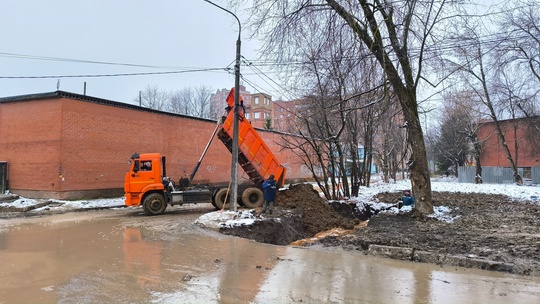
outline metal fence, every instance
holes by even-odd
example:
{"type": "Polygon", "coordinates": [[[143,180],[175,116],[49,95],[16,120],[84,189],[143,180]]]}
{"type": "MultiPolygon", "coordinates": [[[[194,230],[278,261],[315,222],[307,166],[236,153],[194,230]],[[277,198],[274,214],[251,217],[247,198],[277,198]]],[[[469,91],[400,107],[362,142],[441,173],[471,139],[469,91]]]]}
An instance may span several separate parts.
{"type": "Polygon", "coordinates": [[[540,184],[540,167],[532,167],[531,170],[531,175],[532,183],[535,184],[540,184]]]}
{"type": "MultiPolygon", "coordinates": [[[[482,179],[483,183],[504,184],[510,184],[514,183],[514,179],[513,174],[511,168],[497,167],[482,167],[482,179]]],[[[476,168],[468,166],[466,167],[458,167],[458,182],[463,183],[473,183],[476,175],[476,168]]],[[[533,184],[540,184],[540,167],[531,167],[531,179],[533,184]]],[[[523,178],[524,172],[524,168],[518,168],[518,172],[523,178]]]]}

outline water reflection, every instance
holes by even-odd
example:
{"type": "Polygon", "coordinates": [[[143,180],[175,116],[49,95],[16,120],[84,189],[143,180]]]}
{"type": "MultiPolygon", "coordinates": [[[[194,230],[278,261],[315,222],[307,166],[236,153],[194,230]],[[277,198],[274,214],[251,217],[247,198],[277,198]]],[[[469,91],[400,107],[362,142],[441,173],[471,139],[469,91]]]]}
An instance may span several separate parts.
{"type": "Polygon", "coordinates": [[[146,285],[157,286],[160,284],[159,280],[163,246],[160,242],[143,240],[140,228],[125,228],[123,235],[124,235],[123,242],[124,266],[127,271],[136,277],[137,284],[141,287],[145,287],[146,285]]]}
{"type": "Polygon", "coordinates": [[[260,244],[244,239],[198,233],[190,221],[174,226],[169,222],[177,223],[179,214],[169,216],[144,218],[145,223],[124,218],[103,220],[32,224],[26,224],[1,230],[0,238],[0,303],[107,303],[111,302],[146,303],[270,303],[307,302],[311,303],[348,302],[387,303],[449,303],[508,302],[535,303],[540,297],[540,279],[483,271],[382,259],[362,255],[357,252],[334,252],[260,244]]]}

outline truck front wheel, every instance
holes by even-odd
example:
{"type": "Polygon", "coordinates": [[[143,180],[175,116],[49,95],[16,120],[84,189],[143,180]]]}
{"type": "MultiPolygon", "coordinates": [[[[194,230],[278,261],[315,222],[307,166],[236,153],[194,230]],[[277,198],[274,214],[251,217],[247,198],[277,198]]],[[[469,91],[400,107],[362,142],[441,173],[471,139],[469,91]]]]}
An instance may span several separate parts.
{"type": "Polygon", "coordinates": [[[165,199],[163,195],[159,193],[151,193],[144,199],[143,206],[144,213],[147,215],[157,215],[162,214],[165,210],[167,206],[165,202],[165,199]]]}
{"type": "Polygon", "coordinates": [[[229,189],[227,188],[222,188],[217,191],[215,197],[214,195],[214,199],[215,207],[219,209],[229,208],[230,206],[230,196],[229,189]]]}
{"type": "Polygon", "coordinates": [[[254,208],[261,207],[263,204],[263,192],[259,189],[254,187],[250,187],[245,190],[242,195],[242,201],[245,207],[250,208],[254,208]]]}

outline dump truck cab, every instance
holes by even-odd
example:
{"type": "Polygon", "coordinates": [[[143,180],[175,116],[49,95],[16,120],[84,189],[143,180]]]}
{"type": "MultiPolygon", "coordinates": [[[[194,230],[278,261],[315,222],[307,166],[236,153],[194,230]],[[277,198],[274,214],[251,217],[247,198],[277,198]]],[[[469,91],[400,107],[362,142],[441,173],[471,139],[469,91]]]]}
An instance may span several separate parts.
{"type": "Polygon", "coordinates": [[[145,195],[155,192],[162,193],[165,188],[163,177],[164,177],[162,168],[163,166],[162,156],[158,153],[152,153],[140,154],[136,153],[131,156],[131,165],[130,169],[126,174],[124,186],[124,191],[126,195],[125,201],[127,206],[139,206],[143,200],[145,195]]]}
{"type": "Polygon", "coordinates": [[[173,205],[181,205],[187,203],[207,203],[212,202],[216,198],[212,195],[217,191],[217,187],[192,187],[187,179],[180,179],[178,187],[166,174],[166,157],[158,153],[134,153],[131,158],[129,171],[126,173],[124,186],[126,206],[142,206],[145,213],[149,215],[156,215],[164,212],[168,204],[173,205]]]}

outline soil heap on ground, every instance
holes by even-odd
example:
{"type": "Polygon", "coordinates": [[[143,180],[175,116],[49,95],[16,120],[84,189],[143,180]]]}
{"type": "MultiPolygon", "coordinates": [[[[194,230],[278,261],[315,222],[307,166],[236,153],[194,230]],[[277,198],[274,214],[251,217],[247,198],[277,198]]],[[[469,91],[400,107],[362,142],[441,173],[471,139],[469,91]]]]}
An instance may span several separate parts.
{"type": "Polygon", "coordinates": [[[291,186],[287,189],[278,192],[273,214],[260,214],[260,209],[254,213],[263,221],[256,221],[253,225],[245,226],[240,226],[220,229],[221,233],[252,239],[260,242],[278,245],[288,245],[297,240],[311,237],[320,232],[334,228],[353,229],[360,221],[349,216],[345,216],[337,212],[330,206],[326,200],[320,197],[311,184],[297,184],[291,186]]]}

